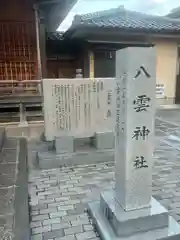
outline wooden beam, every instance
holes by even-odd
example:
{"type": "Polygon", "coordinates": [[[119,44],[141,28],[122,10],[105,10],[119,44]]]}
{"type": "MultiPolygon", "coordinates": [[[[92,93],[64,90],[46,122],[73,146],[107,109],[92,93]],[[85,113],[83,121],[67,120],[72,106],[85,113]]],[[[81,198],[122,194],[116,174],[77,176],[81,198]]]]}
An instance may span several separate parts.
{"type": "Polygon", "coordinates": [[[62,1],[60,0],[47,0],[39,2],[37,0],[36,5],[40,6],[44,5],[53,4],[59,4],[61,2],[62,4],[62,1]]]}
{"type": "Polygon", "coordinates": [[[46,29],[44,19],[42,19],[40,20],[39,29],[39,36],[40,46],[41,62],[42,74],[42,78],[46,78],[47,76],[47,65],[46,50],[46,29]]]}
{"type": "Polygon", "coordinates": [[[91,51],[89,51],[89,76],[91,80],[94,80],[94,53],[91,51]]]}

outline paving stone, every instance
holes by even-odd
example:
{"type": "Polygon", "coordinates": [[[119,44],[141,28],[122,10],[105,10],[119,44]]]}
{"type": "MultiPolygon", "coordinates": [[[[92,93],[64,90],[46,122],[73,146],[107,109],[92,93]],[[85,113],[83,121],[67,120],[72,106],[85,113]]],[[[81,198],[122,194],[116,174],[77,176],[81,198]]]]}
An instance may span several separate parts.
{"type": "Polygon", "coordinates": [[[69,236],[65,236],[60,238],[55,238],[55,240],[76,240],[76,239],[74,235],[67,235],[69,236]]]}
{"type": "Polygon", "coordinates": [[[53,207],[55,208],[49,208],[40,210],[40,214],[44,214],[53,213],[57,212],[57,208],[53,207]]]}
{"type": "Polygon", "coordinates": [[[93,230],[93,226],[90,224],[86,224],[88,225],[83,225],[84,231],[92,231],[93,230]]]}
{"type": "Polygon", "coordinates": [[[55,198],[56,203],[57,202],[60,202],[63,201],[61,202],[68,201],[70,200],[70,196],[66,196],[68,197],[59,197],[55,198]]]}
{"type": "Polygon", "coordinates": [[[94,237],[96,238],[91,238],[91,240],[101,240],[100,237],[94,237]]]}
{"type": "Polygon", "coordinates": [[[42,203],[49,204],[55,202],[55,199],[53,198],[49,198],[47,199],[43,199],[39,201],[42,203]]]}
{"type": "MultiPolygon", "coordinates": [[[[86,197],[86,194],[77,194],[70,197],[72,198],[70,199],[75,200],[73,204],[76,204],[81,202],[77,199],[82,199],[86,197]]],[[[97,184],[96,187],[97,189],[97,184]]]]}
{"type": "Polygon", "coordinates": [[[85,224],[89,224],[89,220],[87,219],[83,219],[81,220],[77,220],[71,221],[71,225],[74,226],[82,225],[85,224]]]}
{"type": "Polygon", "coordinates": [[[67,215],[62,217],[62,220],[65,221],[74,221],[78,219],[79,215],[80,214],[76,215],[67,215]]]}
{"type": "Polygon", "coordinates": [[[64,192],[63,191],[62,196],[70,196],[77,195],[77,192],[73,191],[67,191],[69,192],[64,192]]]}
{"type": "Polygon", "coordinates": [[[61,211],[54,213],[50,213],[50,218],[55,218],[62,217],[68,214],[67,213],[66,211],[61,211]]]}
{"type": "Polygon", "coordinates": [[[66,182],[68,183],[66,184],[71,184],[75,185],[78,184],[78,180],[70,180],[66,182]]]}
{"type": "Polygon", "coordinates": [[[58,225],[61,221],[61,219],[59,218],[51,218],[53,219],[48,219],[43,221],[42,223],[45,227],[45,225],[57,224],[58,222],[58,225]]]}
{"type": "Polygon", "coordinates": [[[48,204],[48,208],[55,208],[61,205],[60,204],[59,202],[55,202],[53,203],[48,204]]]}
{"type": "MultiPolygon", "coordinates": [[[[66,204],[71,205],[77,204],[81,202],[80,199],[73,199],[75,200],[70,200],[66,201],[66,204]]],[[[72,196],[71,197],[72,199],[72,196]]]]}
{"type": "Polygon", "coordinates": [[[83,240],[87,239],[96,238],[96,234],[92,231],[89,231],[87,232],[76,234],[75,235],[77,239],[78,240],[83,240]]]}
{"type": "Polygon", "coordinates": [[[43,235],[41,234],[36,234],[38,235],[33,235],[31,238],[31,240],[43,240],[43,235]]]}
{"type": "Polygon", "coordinates": [[[73,210],[74,209],[74,205],[62,205],[58,207],[59,212],[60,211],[73,210]]]}
{"type": "Polygon", "coordinates": [[[42,196],[43,194],[43,196],[50,195],[54,193],[53,191],[44,191],[42,192],[38,192],[38,196],[42,196]]]}
{"type": "Polygon", "coordinates": [[[65,231],[64,229],[65,235],[70,235],[79,233],[83,232],[83,228],[82,225],[79,225],[77,226],[65,229],[65,231]]]}
{"type": "MultiPolygon", "coordinates": [[[[74,186],[71,184],[72,185],[68,184],[70,185],[66,184],[68,185],[64,184],[66,185],[62,185],[58,188],[62,189],[67,188],[73,188],[74,189],[74,186]]],[[[74,191],[75,191],[76,190],[74,190],[74,191]]]]}
{"type": "Polygon", "coordinates": [[[45,189],[49,187],[51,187],[51,185],[49,184],[38,184],[37,187],[37,189],[45,189]]]}
{"type": "Polygon", "coordinates": [[[32,234],[37,234],[46,232],[51,231],[51,226],[44,226],[42,227],[32,228],[32,234]]]}
{"type": "Polygon", "coordinates": [[[47,240],[56,238],[61,237],[65,236],[64,235],[64,233],[63,229],[59,229],[61,230],[54,230],[50,232],[47,232],[43,234],[43,240],[47,240]]]}
{"type": "Polygon", "coordinates": [[[79,207],[72,210],[69,210],[67,211],[68,215],[75,215],[83,213],[85,211],[84,204],[81,205],[83,206],[79,206],[79,207]]]}
{"type": "Polygon", "coordinates": [[[70,228],[71,226],[70,222],[61,221],[60,223],[56,224],[52,224],[51,226],[52,230],[57,230],[61,229],[70,228]]]}
{"type": "Polygon", "coordinates": [[[31,206],[31,210],[33,211],[47,208],[48,205],[43,203],[42,204],[38,204],[35,206],[31,206]]]}
{"type": "Polygon", "coordinates": [[[36,222],[31,222],[30,224],[31,228],[40,227],[42,226],[42,222],[40,221],[34,221],[36,222]]]}
{"type": "Polygon", "coordinates": [[[41,214],[43,215],[33,216],[32,215],[31,220],[34,221],[42,221],[48,219],[49,219],[49,218],[48,214],[41,214]]]}

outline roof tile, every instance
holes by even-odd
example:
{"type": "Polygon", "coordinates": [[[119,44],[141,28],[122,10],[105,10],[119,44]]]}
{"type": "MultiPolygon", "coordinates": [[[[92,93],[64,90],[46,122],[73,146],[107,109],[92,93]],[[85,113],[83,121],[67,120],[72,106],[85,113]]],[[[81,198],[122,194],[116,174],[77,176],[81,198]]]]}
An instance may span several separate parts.
{"type": "Polygon", "coordinates": [[[104,11],[92,13],[76,16],[75,21],[74,19],[73,25],[78,25],[91,26],[103,28],[110,27],[115,28],[128,29],[145,30],[160,31],[175,32],[179,32],[180,34],[180,20],[177,20],[166,17],[151,15],[149,15],[137,12],[126,10],[122,8],[115,8],[117,9],[112,9],[104,11]]]}

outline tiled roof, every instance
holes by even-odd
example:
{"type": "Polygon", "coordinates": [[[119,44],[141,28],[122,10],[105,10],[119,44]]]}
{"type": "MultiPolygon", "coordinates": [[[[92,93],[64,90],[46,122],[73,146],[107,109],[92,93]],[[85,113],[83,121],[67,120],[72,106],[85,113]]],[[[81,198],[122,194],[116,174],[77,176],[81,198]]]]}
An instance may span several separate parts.
{"type": "Polygon", "coordinates": [[[63,38],[63,32],[47,32],[47,34],[46,39],[49,40],[62,40],[63,38]]]}
{"type": "Polygon", "coordinates": [[[178,7],[174,9],[167,15],[167,17],[176,18],[180,18],[180,7],[178,7]]]}
{"type": "Polygon", "coordinates": [[[166,17],[151,15],[149,15],[137,12],[131,11],[125,9],[120,7],[121,8],[112,9],[104,11],[86,14],[84,15],[76,15],[73,24],[74,27],[79,25],[88,27],[111,28],[118,28],[126,30],[134,29],[135,30],[149,30],[154,31],[175,32],[179,32],[180,34],[180,20],[177,20],[166,17]]]}

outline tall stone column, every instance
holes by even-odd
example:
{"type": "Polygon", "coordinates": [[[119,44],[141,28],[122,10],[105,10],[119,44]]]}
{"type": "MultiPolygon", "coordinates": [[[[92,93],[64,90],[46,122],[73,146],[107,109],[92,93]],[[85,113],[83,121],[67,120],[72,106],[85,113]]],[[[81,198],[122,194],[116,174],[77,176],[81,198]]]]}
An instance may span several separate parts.
{"type": "Polygon", "coordinates": [[[116,197],[117,199],[126,211],[150,206],[151,197],[152,173],[152,163],[154,132],[155,104],[156,71],[155,65],[156,61],[155,54],[155,49],[149,48],[123,49],[117,56],[116,85],[116,131],[115,136],[116,142],[115,150],[116,174],[116,197]]]}
{"type": "Polygon", "coordinates": [[[101,197],[99,202],[93,202],[89,204],[89,212],[93,218],[102,239],[107,240],[119,239],[120,240],[151,240],[180,239],[180,228],[173,218],[169,217],[168,212],[163,206],[152,197],[152,177],[153,155],[154,130],[155,114],[155,109],[156,69],[156,55],[155,48],[137,48],[128,48],[118,51],[116,57],[116,116],[115,139],[115,190],[102,192],[101,197]]]}

